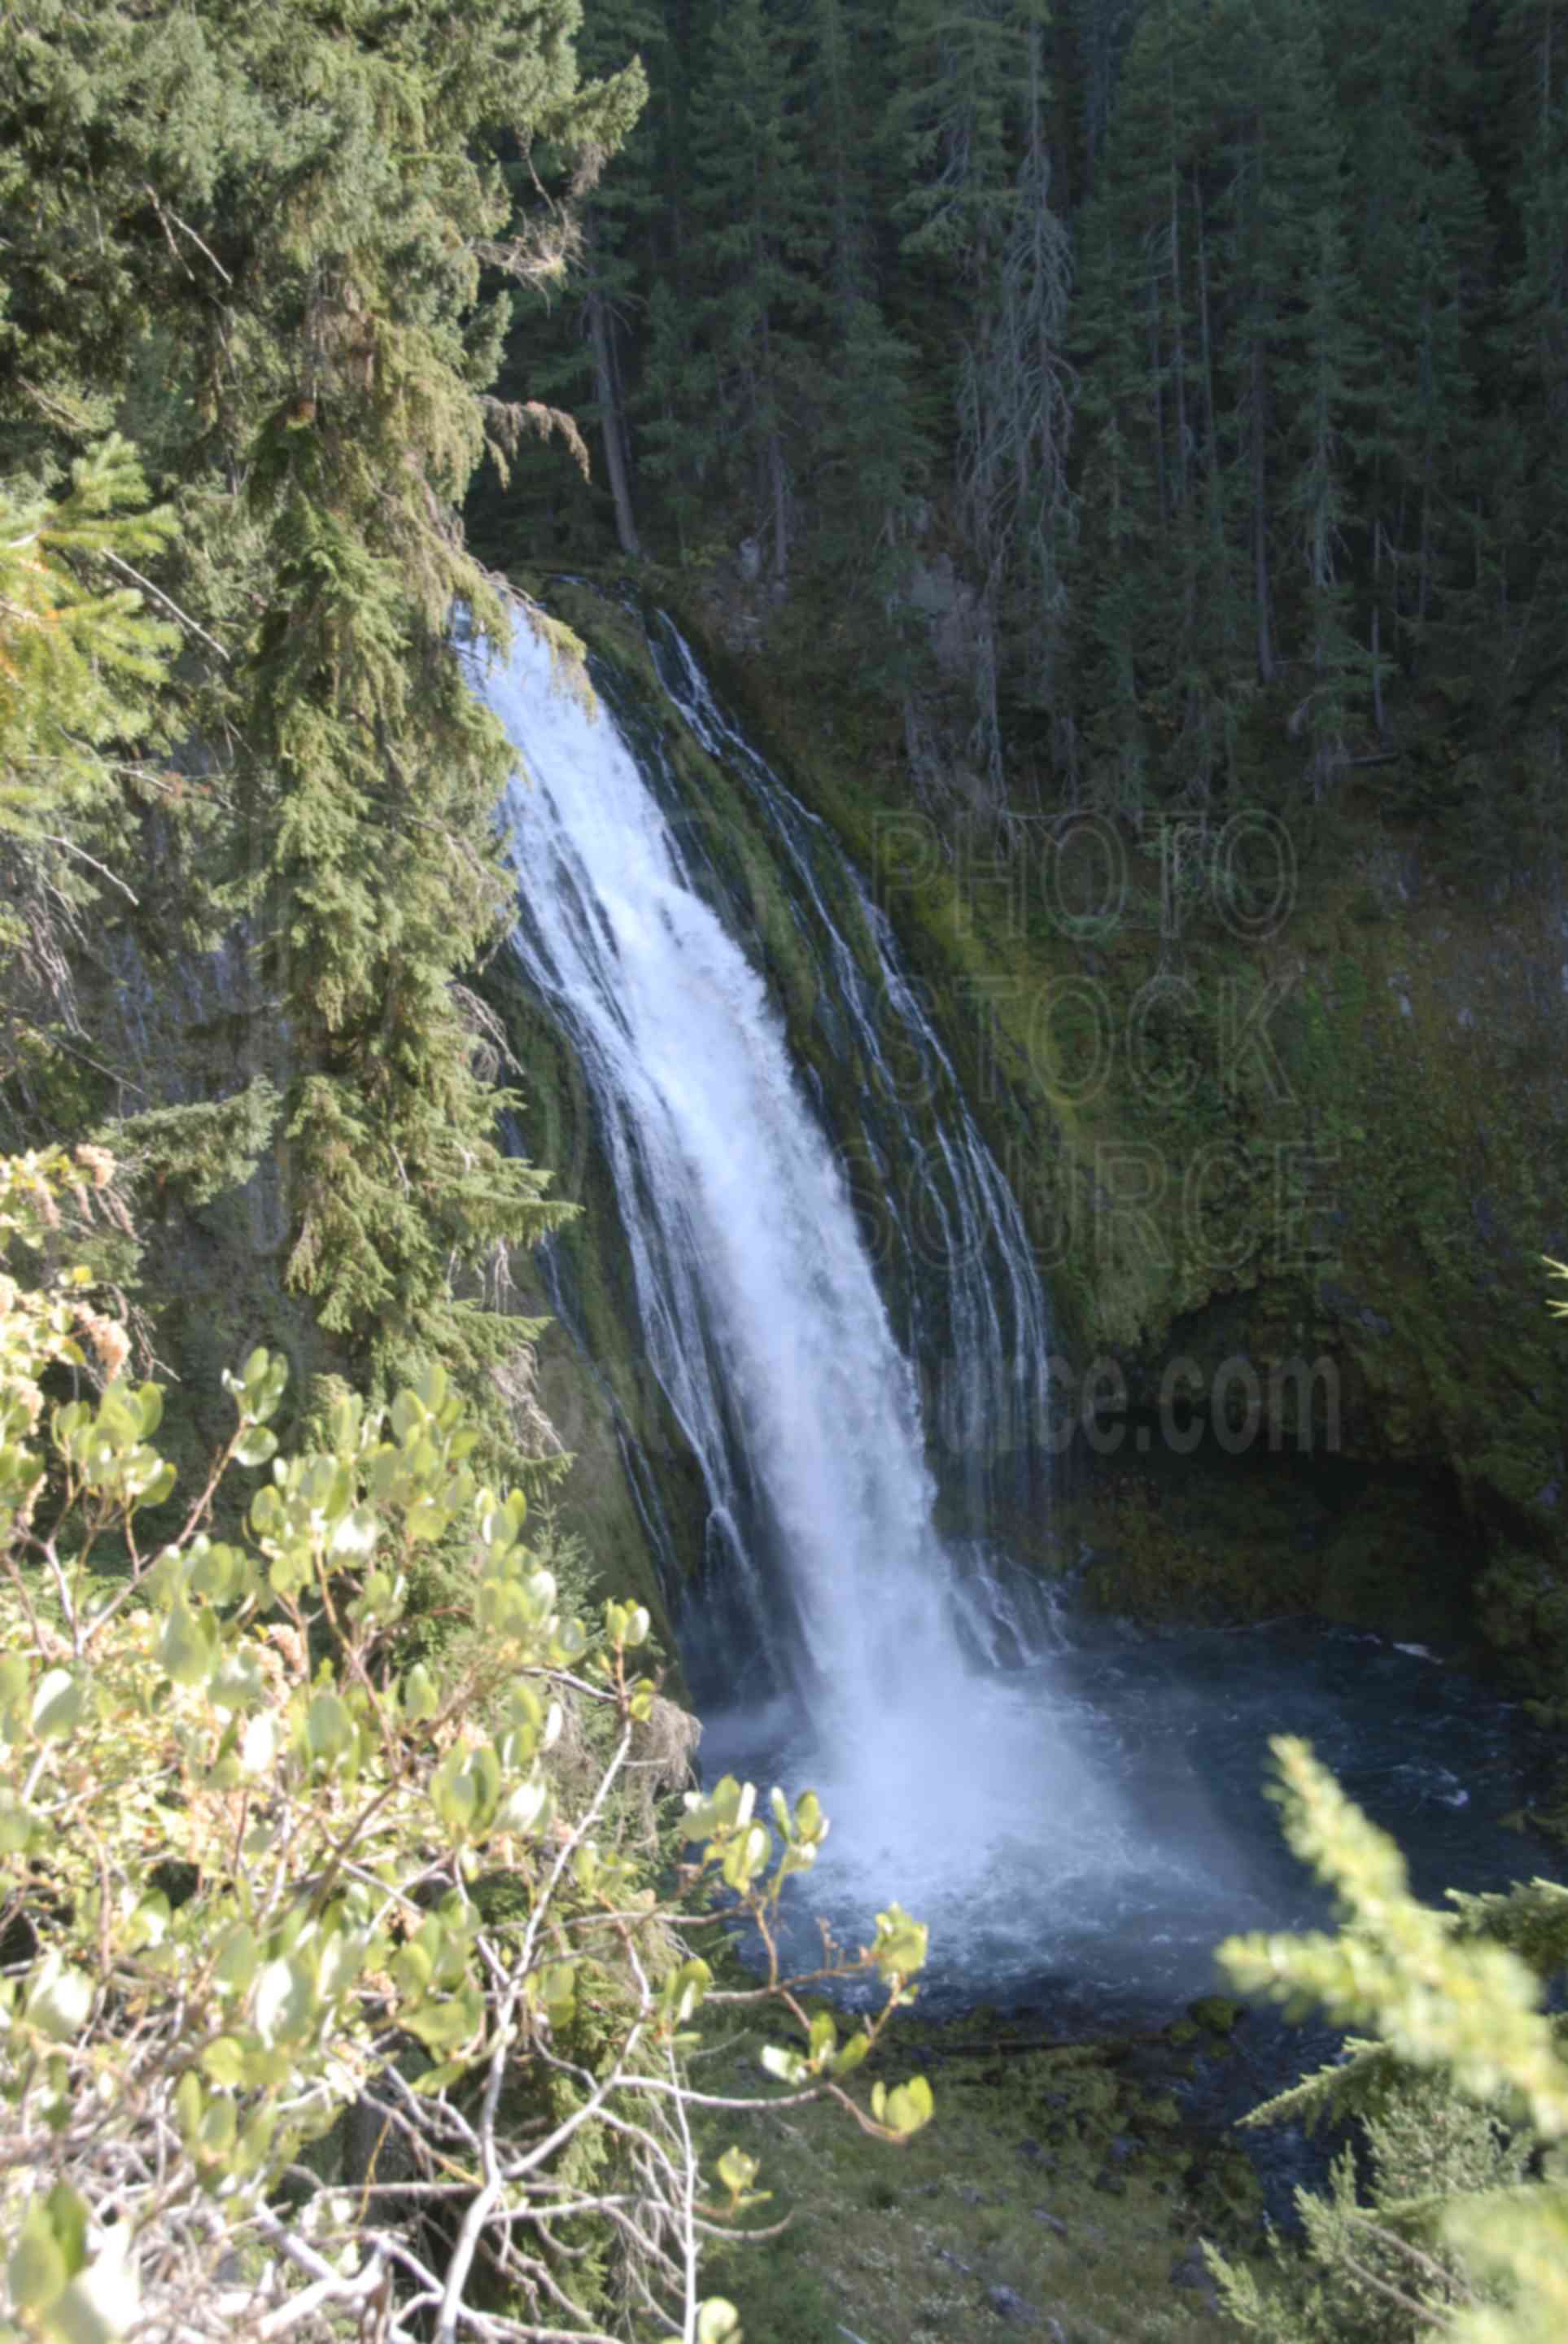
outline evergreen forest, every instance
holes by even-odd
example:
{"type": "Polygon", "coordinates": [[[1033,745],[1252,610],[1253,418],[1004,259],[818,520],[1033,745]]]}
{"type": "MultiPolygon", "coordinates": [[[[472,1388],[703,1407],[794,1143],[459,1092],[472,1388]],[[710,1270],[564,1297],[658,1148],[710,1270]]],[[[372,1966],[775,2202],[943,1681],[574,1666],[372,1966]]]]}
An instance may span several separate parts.
{"type": "Polygon", "coordinates": [[[530,454],[504,496],[480,486],[475,532],[569,561],[622,552],[690,564],[743,544],[749,575],[802,605],[799,631],[904,712],[911,762],[936,764],[915,580],[949,562],[965,642],[941,726],[982,809],[1225,803],[1257,789],[1260,766],[1312,798],[1362,776],[1384,800],[1443,817],[1503,862],[1556,813],[1565,45],[1551,0],[1361,7],[1322,0],[1061,0],[1061,4],[615,6],[590,10],[583,53],[599,70],[638,54],[650,93],[623,153],[585,205],[583,264],[565,288],[542,285],[509,347],[503,378],[571,408],[597,459],[583,481],[530,454]]]}

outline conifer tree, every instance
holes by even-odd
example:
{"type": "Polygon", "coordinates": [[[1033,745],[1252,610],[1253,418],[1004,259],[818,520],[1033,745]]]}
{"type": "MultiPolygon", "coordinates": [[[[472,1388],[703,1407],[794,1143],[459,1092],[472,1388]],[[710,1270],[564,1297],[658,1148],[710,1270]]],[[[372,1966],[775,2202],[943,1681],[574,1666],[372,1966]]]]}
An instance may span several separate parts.
{"type": "Polygon", "coordinates": [[[1342,205],[1342,147],[1326,69],[1321,11],[1280,8],[1262,24],[1280,71],[1281,140],[1288,154],[1281,192],[1280,255],[1292,284],[1278,340],[1282,405],[1290,419],[1283,437],[1285,551],[1302,601],[1301,643],[1308,686],[1291,716],[1296,736],[1310,742],[1309,778],[1316,792],[1338,773],[1347,753],[1347,727],[1365,694],[1367,675],[1350,622],[1347,564],[1352,462],[1351,432],[1364,398],[1368,365],[1357,329],[1342,205]]]}
{"type": "Polygon", "coordinates": [[[1504,191],[1517,258],[1504,303],[1506,344],[1511,360],[1511,431],[1497,438],[1513,488],[1505,514],[1513,561],[1501,582],[1509,595],[1509,668],[1526,703],[1542,692],[1561,703],[1560,609],[1568,577],[1568,462],[1563,434],[1568,419],[1568,15],[1560,0],[1504,0],[1497,13],[1491,96],[1506,137],[1509,166],[1504,191]]]}
{"type": "Polygon", "coordinates": [[[106,753],[112,742],[142,739],[154,728],[149,695],[163,682],[177,631],[150,610],[131,559],[154,557],[166,546],[173,522],[167,510],[147,510],[148,490],[140,462],[127,442],[113,435],[74,461],[68,488],[52,496],[0,480],[0,838],[36,845],[48,844],[72,810],[110,795],[113,777],[106,753]]]}
{"type": "Polygon", "coordinates": [[[819,240],[831,312],[841,333],[846,333],[855,306],[877,295],[875,200],[871,162],[875,128],[874,74],[879,63],[862,0],[809,0],[801,25],[805,38],[801,75],[804,132],[822,194],[819,240]]]}
{"type": "Polygon", "coordinates": [[[1065,354],[1072,261],[1067,230],[1052,206],[1042,30],[1032,23],[1027,29],[1022,147],[1011,207],[989,295],[980,304],[973,337],[960,359],[959,486],[967,536],[981,568],[985,634],[980,647],[978,740],[993,793],[1000,803],[1007,789],[996,692],[1000,666],[1011,671],[1024,697],[1049,710],[1053,701],[1058,643],[1064,616],[1063,557],[1073,510],[1067,473],[1073,392],[1065,354]]]}
{"type": "Polygon", "coordinates": [[[611,528],[621,553],[637,560],[642,552],[633,420],[646,285],[665,200],[672,71],[664,15],[652,0],[599,0],[587,15],[578,44],[579,67],[587,76],[612,74],[636,59],[649,94],[608,169],[596,152],[543,143],[508,167],[518,199],[526,204],[530,180],[538,176],[576,216],[580,233],[568,268],[553,279],[518,287],[496,389],[502,398],[546,402],[570,414],[580,432],[588,460],[563,466],[558,444],[533,440],[517,449],[505,480],[482,471],[471,490],[467,515],[474,541],[503,564],[518,547],[545,535],[553,552],[578,558],[597,551],[601,532],[611,528]]]}
{"type": "Polygon", "coordinates": [[[1079,481],[1084,525],[1069,567],[1075,702],[1081,712],[1070,761],[1074,785],[1129,813],[1143,807],[1151,787],[1150,702],[1144,680],[1159,647],[1152,634],[1169,601],[1150,601],[1146,590],[1159,531],[1141,408],[1142,379],[1133,304],[1119,297],[1117,248],[1109,205],[1098,200],[1087,210],[1082,229],[1082,296],[1076,308],[1074,352],[1083,386],[1079,409],[1080,433],[1087,450],[1079,481]]]}
{"type": "Polygon", "coordinates": [[[1070,5],[1055,12],[1063,35],[1062,56],[1073,94],[1079,141],[1076,190],[1083,198],[1092,195],[1112,113],[1122,57],[1140,13],[1141,0],[1070,0],[1070,5]]]}
{"type": "Polygon", "coordinates": [[[666,529],[673,534],[678,558],[684,562],[701,529],[709,460],[708,438],[701,420],[704,398],[710,387],[711,369],[706,353],[692,347],[684,276],[673,267],[654,275],[647,298],[640,404],[643,418],[637,436],[643,472],[654,486],[666,529]]]}
{"type": "Polygon", "coordinates": [[[154,708],[177,635],[170,624],[149,610],[135,562],[155,558],[167,543],[173,523],[166,509],[150,510],[143,469],[128,443],[114,434],[73,461],[68,484],[52,493],[0,475],[0,1089],[12,1085],[35,1105],[34,1077],[76,1017],[65,945],[102,881],[130,892],[101,859],[125,844],[116,810],[125,791],[144,782],[133,749],[156,729],[154,708]]]}
{"type": "Polygon", "coordinates": [[[901,0],[893,21],[893,86],[887,129],[900,151],[907,190],[895,207],[906,254],[948,273],[959,300],[975,298],[997,253],[1013,206],[1020,115],[1030,104],[1028,68],[1030,38],[1047,21],[1041,0],[966,0],[957,8],[941,0],[901,0]]]}
{"type": "Polygon", "coordinates": [[[1348,174],[1354,310],[1368,379],[1356,436],[1363,478],[1355,525],[1368,582],[1370,663],[1381,726],[1384,663],[1400,657],[1408,664],[1443,603],[1474,620],[1468,587],[1475,575],[1474,517],[1480,469],[1477,392],[1473,362],[1475,308],[1490,245],[1481,180],[1462,136],[1474,90],[1462,44],[1468,10],[1457,0],[1424,5],[1399,0],[1378,12],[1336,5],[1327,15],[1327,47],[1348,174]]]}
{"type": "Polygon", "coordinates": [[[995,811],[1005,796],[1001,696],[1018,685],[1040,705],[1050,701],[1053,626],[1060,616],[1060,544],[1067,521],[1068,373],[1063,349],[1070,261],[1065,228],[1051,203],[1044,35],[1048,12],[1035,0],[970,0],[958,12],[930,0],[904,0],[893,21],[892,87],[884,137],[902,173],[905,190],[892,208],[901,233],[901,300],[933,388],[950,386],[948,409],[932,409],[931,426],[953,449],[958,518],[975,575],[974,714],[970,748],[995,811]],[[1039,643],[1015,677],[1009,601],[1038,594],[1039,643]]]}
{"type": "MultiPolygon", "coordinates": [[[[1085,217],[1086,268],[1078,319],[1086,414],[1097,434],[1112,435],[1104,460],[1114,485],[1109,506],[1086,492],[1082,504],[1091,540],[1077,574],[1090,602],[1083,620],[1124,722],[1131,693],[1158,736],[1165,785],[1201,800],[1228,770],[1238,709],[1250,688],[1243,640],[1249,585],[1231,454],[1224,322],[1229,312],[1219,279],[1224,118],[1211,82],[1208,15],[1179,0],[1149,0],[1128,52],[1099,190],[1085,217]]],[[[1095,707],[1097,731],[1105,737],[1110,721],[1095,707]]]]}
{"type": "MultiPolygon", "coordinates": [[[[1270,0],[1209,9],[1184,0],[1150,0],[1129,47],[1101,185],[1082,322],[1093,414],[1116,419],[1119,480],[1142,501],[1142,697],[1162,738],[1168,783],[1201,797],[1231,770],[1240,714],[1256,686],[1272,687],[1299,659],[1308,676],[1293,704],[1292,729],[1310,741],[1309,767],[1319,783],[1343,756],[1351,712],[1366,683],[1366,661],[1350,629],[1346,558],[1352,479],[1352,430],[1365,375],[1346,256],[1340,162],[1317,10],[1270,0]]],[[[1116,550],[1102,544],[1087,574],[1126,561],[1126,517],[1116,550]]],[[[1111,580],[1099,599],[1113,615],[1122,590],[1111,580]]]]}
{"type": "Polygon", "coordinates": [[[769,572],[779,582],[787,576],[796,528],[795,455],[802,390],[809,370],[805,329],[819,310],[811,183],[789,102],[793,51],[791,34],[764,0],[736,0],[715,12],[701,60],[689,116],[691,166],[684,262],[691,350],[673,398],[687,431],[701,436],[701,466],[733,500],[743,527],[765,546],[769,572]]]}
{"type": "Polygon", "coordinates": [[[1449,1890],[1446,1908],[1432,1909],[1414,1899],[1400,1849],[1352,1803],[1303,1743],[1284,1737],[1273,1741],[1287,1838],[1337,1896],[1339,1933],[1233,1937],[1219,1948],[1219,1961],[1243,1992],[1265,1995],[1299,2011],[1319,2007],[1335,2027],[1354,2029],[1338,2060],[1251,2113],[1248,2123],[1353,2117],[1363,2126],[1371,2186],[1363,2191],[1350,2152],[1337,2163],[1329,2196],[1297,2190],[1307,2257],[1280,2248],[1282,2284],[1260,2284],[1258,2273],[1208,2250],[1226,2310],[1245,2332],[1272,2344],[1382,2344],[1443,2333],[1461,2344],[1554,2344],[1568,2316],[1567,2218],[1560,2152],[1568,2127],[1568,2074],[1559,2025],[1543,2006],[1568,1960],[1568,1891],[1542,1878],[1486,1896],[1449,1890]]]}
{"type": "Polygon", "coordinates": [[[559,273],[571,240],[558,211],[525,233],[499,163],[540,138],[590,157],[613,148],[641,99],[636,75],[579,88],[573,45],[578,1],[323,15],[301,0],[246,19],[210,0],[166,15],[35,2],[0,23],[0,140],[28,174],[29,203],[12,211],[9,332],[0,350],[0,419],[16,453],[46,469],[105,404],[146,405],[186,524],[190,694],[165,721],[201,723],[200,756],[223,770],[222,811],[201,837],[205,854],[232,883],[208,911],[246,909],[286,1036],[286,1273],[344,1351],[380,1372],[429,1356],[473,1369],[516,1339],[480,1307],[478,1279],[496,1246],[533,1238],[552,1217],[538,1171],[503,1154],[493,1096],[478,1078],[454,981],[505,919],[510,887],[493,839],[492,808],[512,763],[503,734],[470,692],[452,645],[453,611],[503,637],[505,609],[463,548],[455,511],[480,456],[557,419],[486,399],[508,311],[503,286],[559,273]]]}
{"type": "Polygon", "coordinates": [[[930,470],[930,450],[918,419],[914,349],[888,323],[876,210],[880,194],[874,172],[879,43],[864,0],[812,0],[802,23],[799,76],[802,134],[817,191],[806,248],[817,257],[823,295],[817,329],[824,359],[817,399],[803,409],[811,496],[812,552],[829,579],[879,605],[896,590],[904,558],[910,499],[930,470]]]}

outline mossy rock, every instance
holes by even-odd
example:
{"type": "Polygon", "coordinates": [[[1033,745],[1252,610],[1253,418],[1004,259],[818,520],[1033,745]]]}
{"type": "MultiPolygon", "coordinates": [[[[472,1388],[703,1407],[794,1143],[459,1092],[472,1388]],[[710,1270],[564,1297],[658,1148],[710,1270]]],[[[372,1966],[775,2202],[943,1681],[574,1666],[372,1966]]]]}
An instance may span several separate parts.
{"type": "Polygon", "coordinates": [[[1197,1999],[1188,2005],[1188,2015],[1198,2027],[1214,2036],[1230,2037],[1245,2014],[1243,2005],[1222,1995],[1212,1995],[1197,1999]]]}

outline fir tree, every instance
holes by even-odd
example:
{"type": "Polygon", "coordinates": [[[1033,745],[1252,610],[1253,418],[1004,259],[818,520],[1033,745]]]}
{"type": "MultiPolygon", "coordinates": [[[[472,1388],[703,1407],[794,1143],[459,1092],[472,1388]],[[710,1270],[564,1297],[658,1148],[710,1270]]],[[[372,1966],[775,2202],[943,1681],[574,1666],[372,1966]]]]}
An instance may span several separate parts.
{"type": "Polygon", "coordinates": [[[1378,722],[1382,725],[1384,667],[1396,657],[1409,664],[1443,601],[1474,621],[1466,588],[1475,574],[1475,509],[1480,488],[1479,423],[1472,349],[1478,293],[1487,268],[1489,237],[1481,181],[1461,135],[1473,95],[1462,45],[1467,10],[1456,0],[1427,6],[1402,4],[1375,12],[1339,5],[1328,13],[1327,47],[1346,160],[1356,325],[1367,352],[1374,351],[1357,438],[1364,480],[1356,518],[1370,608],[1369,649],[1378,722]]]}
{"type": "Polygon", "coordinates": [[[292,1212],[286,1271],[344,1351],[380,1371],[431,1355],[475,1370],[517,1338],[482,1308],[480,1279],[496,1247],[535,1237],[551,1219],[539,1171],[506,1157],[453,982],[504,922],[510,889],[493,839],[492,809],[511,762],[504,735],[470,693],[451,642],[454,611],[504,637],[508,613],[463,547],[455,511],[483,452],[559,419],[487,399],[509,310],[504,286],[558,276],[571,250],[570,223],[557,208],[531,228],[518,215],[501,163],[542,139],[591,160],[609,152],[637,111],[639,76],[578,86],[576,1],[320,14],[302,2],[246,20],[211,3],[156,15],[41,1],[0,24],[1,138],[29,175],[9,248],[11,309],[0,359],[0,416],[18,456],[45,469],[106,403],[145,406],[181,513],[187,557],[179,585],[190,661],[165,724],[199,727],[199,756],[223,781],[202,793],[206,884],[208,917],[244,911],[287,1041],[284,1189],[292,1212]]]}
{"type": "Polygon", "coordinates": [[[824,360],[819,395],[808,411],[814,557],[839,591],[865,593],[875,606],[896,595],[903,565],[911,499],[930,472],[930,449],[919,423],[915,348],[892,330],[884,304],[885,276],[877,231],[878,188],[874,171],[878,43],[862,0],[812,0],[801,27],[802,134],[816,166],[818,193],[808,246],[819,258],[824,298],[820,320],[824,360]]]}
{"type": "Polygon", "coordinates": [[[1078,418],[1087,450],[1079,481],[1084,528],[1068,570],[1077,722],[1069,759],[1072,784],[1129,813],[1144,806],[1151,785],[1147,670],[1159,652],[1154,631],[1170,601],[1150,600],[1147,590],[1158,530],[1141,406],[1142,378],[1134,305],[1119,297],[1116,240],[1108,206],[1096,202],[1083,226],[1083,296],[1075,313],[1075,348],[1083,386],[1078,418]]]}
{"type": "MultiPolygon", "coordinates": [[[[1293,701],[1292,730],[1312,743],[1308,765],[1318,785],[1341,761],[1367,665],[1349,625],[1347,550],[1353,470],[1351,434],[1365,376],[1345,251],[1341,166],[1316,11],[1279,4],[1201,8],[1190,0],[1151,0],[1131,41],[1106,152],[1083,318],[1091,414],[1113,419],[1118,437],[1118,543],[1101,543],[1087,574],[1124,564],[1129,550],[1126,497],[1136,501],[1147,613],[1137,654],[1142,698],[1164,740],[1168,783],[1201,797],[1231,772],[1240,716],[1256,686],[1272,687],[1300,657],[1309,679],[1293,701]]],[[[1103,611],[1117,611],[1122,584],[1111,579],[1099,595],[1103,611]]]]}
{"type": "Polygon", "coordinates": [[[1057,648],[1064,617],[1063,555],[1073,516],[1067,473],[1073,388],[1065,355],[1072,258],[1065,226],[1052,207],[1042,33],[1033,25],[1027,31],[1026,104],[1014,199],[989,298],[981,304],[974,335],[960,361],[959,483],[966,533],[982,571],[985,632],[980,664],[978,742],[993,793],[1000,803],[1006,786],[997,692],[999,666],[1013,672],[1026,698],[1049,710],[1054,698],[1057,648]]]}
{"type": "Polygon", "coordinates": [[[128,443],[114,435],[72,462],[68,484],[52,493],[0,476],[0,1090],[14,1085],[31,1121],[38,1116],[35,1076],[77,1024],[68,952],[100,884],[131,894],[103,858],[125,859],[120,800],[146,780],[135,752],[156,730],[154,710],[177,636],[171,623],[150,611],[136,563],[155,559],[168,542],[173,521],[166,509],[151,510],[141,464],[128,443]]]}
{"type": "MultiPolygon", "coordinates": [[[[1088,259],[1078,329],[1084,355],[1085,413],[1113,441],[1105,455],[1113,486],[1109,508],[1084,494],[1089,557],[1078,573],[1091,604],[1084,620],[1125,722],[1131,696],[1160,741],[1163,784],[1201,800],[1229,770],[1237,712],[1251,687],[1243,640],[1251,583],[1230,452],[1228,290],[1220,282],[1222,113],[1211,78],[1207,14],[1177,0],[1151,0],[1130,47],[1100,188],[1085,225],[1088,259]]],[[[1096,709],[1099,735],[1114,729],[1096,709]]]]}
{"type": "Polygon", "coordinates": [[[1501,583],[1508,595],[1509,664],[1519,699],[1527,704],[1543,696],[1551,720],[1563,697],[1559,612],[1568,577],[1568,460],[1564,454],[1564,427],[1568,422],[1568,15],[1560,0],[1507,0],[1498,12],[1491,95],[1510,142],[1505,194],[1517,259],[1504,301],[1506,345],[1512,363],[1509,401],[1512,449],[1497,445],[1513,490],[1505,511],[1512,560],[1501,583]]]}
{"type": "Polygon", "coordinates": [[[1299,1740],[1273,1742],[1286,1834],[1294,1850],[1335,1892],[1342,1925],[1337,1934],[1234,1937],[1218,1950],[1221,1965],[1240,1986],[1357,2030],[1339,2060],[1251,2113],[1249,2123],[1350,2117],[1362,2126],[1371,2169],[1363,2190],[1349,2151],[1337,2164],[1328,2197],[1297,2191],[1307,2254],[1282,2252],[1272,2283],[1209,2250],[1227,2310],[1244,2331],[1273,2344],[1386,2344],[1441,2332],[1470,2344],[1553,2344],[1568,2314],[1561,2145],[1568,2127],[1568,2068],[1544,1991],[1568,1961],[1568,1892],[1545,1880],[1483,1898],[1450,1892],[1450,1910],[1417,1903],[1399,1848],[1354,1805],[1299,1740]]]}
{"type": "Polygon", "coordinates": [[[805,329],[819,309],[811,185],[789,105],[792,38],[763,0],[735,0],[714,15],[693,98],[689,126],[692,163],[684,264],[690,310],[691,354],[673,393],[688,433],[699,433],[706,453],[699,460],[729,498],[744,529],[766,547],[767,566],[776,581],[786,578],[796,527],[795,457],[803,386],[809,372],[805,329]]]}
{"type": "Polygon", "coordinates": [[[114,436],[73,462],[68,488],[54,495],[0,481],[0,837],[35,846],[50,844],[72,812],[112,793],[111,744],[145,738],[154,727],[153,704],[178,631],[152,611],[131,557],[145,561],[165,550],[173,520],[167,509],[149,510],[147,484],[135,450],[114,436]]]}
{"type": "Polygon", "coordinates": [[[587,17],[578,45],[580,67],[588,76],[609,74],[635,58],[649,94],[608,169],[596,152],[544,142],[511,164],[508,174],[519,204],[526,204],[531,180],[541,177],[578,220],[579,237],[568,268],[553,279],[518,286],[496,389],[502,398],[546,402],[572,415],[589,460],[563,466],[558,446],[531,440],[499,470],[477,475],[467,506],[470,537],[477,548],[504,565],[518,546],[543,541],[552,554],[591,559],[608,530],[628,559],[641,555],[633,409],[638,397],[644,288],[663,207],[671,81],[667,27],[652,0],[600,0],[587,17]]]}

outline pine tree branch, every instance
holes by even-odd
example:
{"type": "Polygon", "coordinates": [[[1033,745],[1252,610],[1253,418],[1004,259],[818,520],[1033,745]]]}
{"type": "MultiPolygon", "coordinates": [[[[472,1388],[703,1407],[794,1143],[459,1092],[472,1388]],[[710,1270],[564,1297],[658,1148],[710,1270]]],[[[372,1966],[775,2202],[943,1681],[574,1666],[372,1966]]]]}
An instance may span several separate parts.
{"type": "Polygon", "coordinates": [[[226,663],[230,656],[222,645],[166,594],[121,557],[107,549],[100,549],[103,558],[165,608],[175,619],[211,649],[226,663]]]}
{"type": "Polygon", "coordinates": [[[139,899],[128,884],[77,844],[58,834],[39,834],[45,843],[52,845],[86,864],[123,894],[133,906],[139,906],[139,899]]]}

